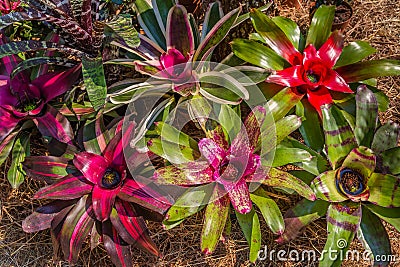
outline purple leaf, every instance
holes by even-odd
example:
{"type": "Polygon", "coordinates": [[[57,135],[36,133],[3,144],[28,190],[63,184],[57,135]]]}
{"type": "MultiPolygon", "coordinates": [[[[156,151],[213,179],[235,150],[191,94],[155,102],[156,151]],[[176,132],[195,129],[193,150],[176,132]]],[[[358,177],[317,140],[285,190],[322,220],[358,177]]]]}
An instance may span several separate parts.
{"type": "MultiPolygon", "coordinates": [[[[17,125],[20,120],[19,118],[16,118],[13,116],[6,110],[1,107],[0,108],[0,142],[2,142],[13,130],[17,125]]],[[[2,145],[3,147],[3,142],[2,145]]]]}
{"type": "Polygon", "coordinates": [[[133,207],[129,203],[122,201],[117,201],[115,206],[116,208],[117,217],[114,217],[114,210],[112,215],[111,220],[114,226],[118,232],[125,241],[131,244],[135,243],[146,250],[157,257],[160,253],[156,246],[149,236],[149,232],[145,223],[142,217],[137,216],[135,211],[133,207]],[[126,240],[121,233],[125,232],[126,240]],[[130,236],[126,236],[127,233],[130,236]]]}
{"type": "Polygon", "coordinates": [[[26,170],[29,175],[35,178],[43,180],[50,183],[57,180],[62,178],[68,175],[67,170],[68,163],[69,159],[61,157],[47,156],[36,156],[32,157],[26,157],[24,163],[23,161],[24,170],[26,170]]]}
{"type": "Polygon", "coordinates": [[[201,152],[202,156],[204,156],[214,169],[217,169],[223,160],[226,156],[226,153],[224,149],[211,139],[207,138],[204,138],[200,140],[198,144],[200,152],[201,152]]]}
{"type": "Polygon", "coordinates": [[[31,82],[32,84],[41,89],[42,98],[47,104],[47,102],[64,93],[71,88],[73,84],[77,81],[81,74],[81,65],[79,65],[66,71],[54,73],[55,72],[45,74],[40,76],[31,82]]]}
{"type": "Polygon", "coordinates": [[[66,200],[78,198],[82,196],[91,192],[93,186],[82,181],[85,177],[77,177],[70,174],[57,182],[53,184],[40,189],[34,196],[35,199],[59,199],[66,200]]]}
{"type": "Polygon", "coordinates": [[[172,48],[177,49],[185,58],[193,52],[194,48],[194,39],[192,30],[190,26],[189,17],[186,10],[184,6],[180,5],[174,5],[170,10],[168,14],[166,32],[166,40],[168,51],[172,48]]]}
{"type": "Polygon", "coordinates": [[[122,239],[118,234],[117,230],[111,225],[110,220],[102,223],[103,238],[104,246],[110,256],[112,263],[118,267],[132,267],[132,256],[128,244],[122,240],[122,239]]]}
{"type": "Polygon", "coordinates": [[[233,183],[229,185],[224,185],[225,189],[228,193],[231,202],[233,206],[236,211],[242,214],[245,214],[250,212],[252,208],[252,203],[250,199],[249,189],[248,188],[245,179],[241,179],[235,183],[233,183]]]}
{"type": "Polygon", "coordinates": [[[173,200],[171,199],[169,195],[164,192],[153,183],[141,183],[138,179],[134,180],[127,178],[124,182],[118,195],[118,197],[126,201],[136,203],[144,207],[157,212],[163,214],[167,211],[172,204],[173,200]]]}
{"type": "Polygon", "coordinates": [[[25,232],[30,233],[39,231],[44,230],[51,227],[51,223],[56,215],[64,209],[69,211],[72,207],[75,201],[61,201],[57,200],[45,205],[40,207],[34,212],[26,218],[24,220],[22,223],[22,228],[25,232]]]}
{"type": "Polygon", "coordinates": [[[60,235],[60,241],[62,250],[64,254],[65,259],[72,263],[76,262],[83,243],[90,232],[94,223],[93,216],[93,210],[92,206],[87,206],[87,196],[83,196],[77,203],[74,208],[70,211],[63,224],[60,235]]]}
{"type": "Polygon", "coordinates": [[[72,144],[74,138],[73,131],[69,122],[64,116],[55,109],[49,105],[47,105],[46,110],[43,116],[37,116],[32,119],[37,126],[42,135],[52,137],[64,143],[72,144]]]}

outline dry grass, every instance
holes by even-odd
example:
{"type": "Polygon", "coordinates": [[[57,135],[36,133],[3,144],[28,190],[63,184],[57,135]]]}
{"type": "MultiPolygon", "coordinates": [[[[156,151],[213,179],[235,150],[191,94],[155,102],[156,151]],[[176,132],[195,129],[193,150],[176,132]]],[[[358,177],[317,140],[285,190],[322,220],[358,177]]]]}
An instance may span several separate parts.
{"type": "MultiPolygon", "coordinates": [[[[17,267],[24,266],[28,267],[43,266],[69,266],[66,262],[54,260],[49,232],[45,231],[34,234],[25,234],[21,228],[21,222],[27,216],[39,205],[39,201],[32,201],[31,197],[41,185],[28,178],[18,190],[11,190],[6,180],[6,167],[2,168],[3,177],[0,181],[0,192],[2,219],[0,226],[0,267],[6,267],[13,266],[17,267]]],[[[164,255],[163,259],[157,260],[133,247],[134,266],[251,266],[247,259],[248,250],[246,242],[240,231],[237,223],[233,221],[232,236],[224,243],[220,243],[216,252],[210,256],[201,255],[199,244],[202,222],[202,212],[188,220],[183,224],[169,231],[164,231],[159,224],[149,223],[153,238],[160,248],[164,255]]],[[[348,41],[355,40],[364,40],[370,42],[378,51],[372,58],[395,58],[400,59],[400,48],[399,44],[400,30],[400,2],[392,0],[354,0],[355,13],[348,31],[348,41]]],[[[275,237],[262,222],[263,236],[262,244],[267,245],[269,250],[305,250],[314,249],[321,252],[326,236],[325,223],[323,219],[312,224],[294,241],[281,247],[274,242],[275,237]]],[[[380,117],[384,120],[390,119],[400,123],[399,78],[385,78],[379,80],[379,89],[383,90],[389,97],[391,101],[390,109],[380,117]]],[[[102,246],[92,251],[85,245],[80,257],[78,266],[112,266],[102,246]]],[[[307,4],[303,2],[303,8],[296,10],[283,7],[276,2],[277,13],[290,17],[305,26],[308,22],[307,4]]],[[[257,263],[257,266],[316,266],[316,262],[300,262],[264,261],[257,263]]],[[[393,227],[387,226],[394,254],[400,259],[400,235],[393,227]]],[[[278,200],[278,204],[284,210],[296,204],[297,198],[281,196],[278,200]]],[[[342,266],[368,266],[367,262],[346,261],[342,266]]],[[[351,248],[363,251],[359,242],[354,241],[351,248]]],[[[400,266],[398,263],[392,266],[400,266]]]]}

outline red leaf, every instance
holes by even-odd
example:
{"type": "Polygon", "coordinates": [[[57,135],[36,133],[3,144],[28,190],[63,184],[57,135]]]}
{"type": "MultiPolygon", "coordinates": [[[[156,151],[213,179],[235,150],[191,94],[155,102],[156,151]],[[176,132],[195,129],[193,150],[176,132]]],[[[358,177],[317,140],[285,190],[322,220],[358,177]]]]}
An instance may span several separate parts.
{"type": "Polygon", "coordinates": [[[331,96],[327,88],[323,86],[321,86],[317,89],[312,91],[310,90],[307,91],[308,100],[313,107],[317,110],[320,116],[321,118],[322,116],[320,106],[325,104],[329,104],[333,103],[332,97],[331,96]]]}
{"type": "Polygon", "coordinates": [[[271,83],[273,83],[281,85],[288,87],[294,87],[305,84],[304,80],[303,79],[303,75],[304,71],[303,66],[293,66],[280,71],[276,71],[275,74],[271,74],[268,78],[267,76],[266,82],[271,83]]]}
{"type": "Polygon", "coordinates": [[[120,188],[118,187],[115,189],[104,189],[98,185],[93,186],[92,196],[92,200],[94,212],[95,214],[97,219],[102,222],[108,219],[112,208],[114,204],[116,196],[120,188]]]}
{"type": "Polygon", "coordinates": [[[65,200],[78,198],[82,196],[91,192],[93,186],[82,181],[84,177],[77,177],[71,174],[70,174],[59,181],[53,184],[46,187],[40,189],[34,196],[35,199],[60,199],[65,200]]]}
{"type": "Polygon", "coordinates": [[[109,166],[109,162],[103,157],[89,152],[82,152],[77,154],[76,154],[73,160],[74,164],[78,169],[91,183],[95,184],[99,184],[106,170],[109,166]]]}
{"type": "Polygon", "coordinates": [[[336,63],[340,56],[342,52],[344,44],[344,36],[340,31],[336,31],[331,34],[331,35],[327,41],[321,46],[317,53],[317,54],[326,65],[328,68],[332,68],[336,63]]]}

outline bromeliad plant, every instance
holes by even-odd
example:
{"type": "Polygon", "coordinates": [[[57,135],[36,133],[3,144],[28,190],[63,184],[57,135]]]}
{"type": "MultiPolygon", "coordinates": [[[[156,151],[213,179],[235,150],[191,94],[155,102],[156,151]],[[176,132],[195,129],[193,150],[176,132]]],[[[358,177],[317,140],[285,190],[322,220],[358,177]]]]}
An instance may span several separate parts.
{"type": "MultiPolygon", "coordinates": [[[[132,257],[129,246],[135,244],[158,257],[161,254],[151,239],[143,217],[138,213],[137,208],[143,207],[163,214],[170,207],[170,199],[159,190],[155,191],[150,184],[141,183],[139,179],[147,156],[136,152],[130,155],[129,161],[125,159],[124,152],[126,141],[122,135],[122,127],[120,124],[116,129],[112,128],[108,134],[112,135],[115,130],[115,135],[104,149],[100,155],[85,151],[76,153],[73,157],[72,166],[69,157],[41,156],[26,158],[24,164],[28,173],[36,179],[52,183],[41,189],[35,194],[34,199],[49,199],[53,201],[39,208],[23,222],[23,229],[28,233],[50,228],[54,239],[56,249],[61,247],[65,259],[72,263],[76,262],[83,243],[88,236],[90,236],[92,249],[102,241],[115,266],[132,266],[132,257]],[[127,163],[131,166],[136,166],[135,172],[128,172],[127,163]]],[[[129,135],[133,129],[131,124],[123,134],[129,135]]]]}
{"type": "Polygon", "coordinates": [[[385,59],[379,60],[361,61],[376,51],[366,42],[359,41],[353,42],[344,47],[344,34],[338,31],[331,33],[331,29],[335,8],[331,6],[321,6],[315,13],[306,37],[302,35],[298,26],[289,19],[280,17],[270,18],[261,12],[254,10],[249,13],[257,33],[251,34],[250,40],[238,39],[233,41],[232,48],[236,56],[252,64],[272,71],[271,75],[266,79],[266,83],[277,84],[282,88],[289,87],[293,89],[292,94],[301,94],[304,99],[297,105],[296,113],[306,119],[300,130],[307,145],[320,152],[323,145],[323,135],[321,129],[315,126],[320,124],[317,113],[322,116],[320,105],[336,103],[345,106],[355,106],[351,102],[353,92],[352,87],[366,80],[377,77],[399,75],[400,65],[399,60],[389,60],[385,59]]]}
{"type": "Polygon", "coordinates": [[[24,67],[48,63],[57,64],[64,64],[69,61],[71,56],[76,60],[81,60],[84,83],[90,101],[94,109],[98,110],[104,106],[107,92],[107,89],[102,60],[107,55],[109,50],[107,45],[112,40],[116,43],[128,44],[135,48],[139,43],[137,33],[133,27],[129,16],[125,17],[121,16],[117,18],[105,20],[108,16],[108,10],[101,10],[100,1],[88,0],[76,2],[77,1],[65,1],[61,2],[57,1],[31,0],[28,5],[24,10],[8,14],[0,17],[0,30],[17,23],[27,21],[37,21],[41,22],[55,33],[61,37],[61,42],[30,40],[24,40],[0,46],[0,56],[15,54],[30,51],[46,50],[62,52],[62,55],[57,55],[31,58],[22,63],[24,67]]]}
{"type": "MultiPolygon", "coordinates": [[[[157,122],[156,127],[161,135],[160,139],[150,139],[148,148],[153,152],[160,155],[169,160],[177,162],[177,155],[184,157],[179,164],[171,165],[157,169],[153,177],[154,183],[190,187],[177,200],[168,212],[164,224],[167,230],[180,224],[188,217],[205,208],[204,223],[201,240],[201,249],[207,255],[214,251],[221,236],[229,234],[230,221],[229,216],[231,204],[244,234],[250,246],[250,261],[256,261],[261,244],[261,235],[259,219],[253,203],[257,205],[271,230],[276,234],[282,233],[284,227],[281,214],[276,204],[268,195],[261,185],[287,188],[295,191],[307,199],[314,200],[315,196],[305,183],[286,172],[275,168],[270,168],[276,140],[278,143],[289,134],[300,126],[300,120],[296,115],[285,117],[284,110],[290,110],[291,101],[287,104],[282,103],[283,109],[274,105],[271,109],[274,117],[278,122],[276,132],[274,126],[270,124],[273,118],[268,121],[266,108],[257,105],[247,117],[242,127],[240,119],[234,120],[238,115],[229,106],[221,106],[219,117],[223,118],[221,124],[214,129],[206,132],[206,138],[201,139],[198,143],[186,135],[180,132],[179,139],[173,137],[178,131],[168,124],[157,122]]],[[[273,101],[278,100],[279,94],[273,101]]]]}
{"type": "MultiPolygon", "coordinates": [[[[80,64],[65,71],[48,72],[46,64],[36,72],[26,70],[14,76],[13,71],[22,60],[16,56],[12,55],[1,58],[1,62],[3,69],[0,78],[0,165],[4,162],[11,151],[13,156],[12,166],[8,174],[8,179],[13,187],[16,188],[23,182],[25,174],[22,169],[21,162],[26,155],[29,155],[29,135],[23,132],[28,128],[31,128],[30,122],[34,123],[43,136],[54,138],[62,142],[72,144],[74,137],[72,129],[68,120],[63,116],[53,107],[48,103],[63,94],[70,89],[80,76],[80,64]]],[[[2,34],[0,44],[5,44],[6,39],[2,34]]]]}
{"type": "MultiPolygon", "coordinates": [[[[388,266],[390,262],[375,257],[379,255],[391,255],[391,249],[389,239],[385,228],[380,219],[384,220],[400,231],[400,192],[398,187],[400,183],[398,165],[393,163],[397,162],[399,149],[397,145],[400,133],[398,125],[391,123],[378,127],[378,105],[374,94],[364,86],[360,86],[357,93],[357,111],[356,122],[353,127],[348,123],[340,110],[334,106],[330,105],[322,106],[323,122],[326,140],[327,155],[332,168],[320,174],[311,182],[311,186],[319,200],[312,202],[303,200],[285,214],[286,230],[277,241],[281,242],[290,240],[296,237],[302,227],[326,214],[327,222],[328,238],[325,245],[325,251],[336,251],[344,256],[353,238],[357,236],[367,250],[371,251],[374,265],[388,266]]],[[[320,261],[320,266],[340,266],[344,257],[329,257],[325,255],[320,261]]]]}
{"type": "MultiPolygon", "coordinates": [[[[248,14],[239,16],[241,7],[235,9],[224,16],[219,1],[213,2],[207,10],[200,34],[199,27],[192,14],[188,14],[184,6],[177,4],[175,0],[161,1],[153,0],[151,6],[144,0],[135,1],[135,8],[137,12],[140,25],[146,35],[139,35],[141,44],[136,48],[118,45],[136,56],[129,59],[120,59],[107,62],[110,63],[128,65],[134,65],[136,70],[153,78],[154,87],[159,87],[163,93],[168,85],[168,90],[186,97],[193,95],[200,95],[212,101],[227,104],[238,104],[243,99],[248,99],[249,94],[245,87],[227,71],[216,70],[217,64],[210,63],[213,51],[220,42],[226,37],[230,30],[238,25],[248,18],[248,14]],[[229,90],[222,85],[231,84],[229,90]]],[[[110,95],[109,100],[116,104],[123,103],[136,95],[142,95],[145,88],[154,95],[155,89],[149,90],[149,85],[146,83],[133,86],[129,90],[125,88],[110,95]]],[[[247,68],[261,76],[265,73],[262,69],[247,68]]],[[[260,8],[264,10],[271,5],[260,8]]]]}

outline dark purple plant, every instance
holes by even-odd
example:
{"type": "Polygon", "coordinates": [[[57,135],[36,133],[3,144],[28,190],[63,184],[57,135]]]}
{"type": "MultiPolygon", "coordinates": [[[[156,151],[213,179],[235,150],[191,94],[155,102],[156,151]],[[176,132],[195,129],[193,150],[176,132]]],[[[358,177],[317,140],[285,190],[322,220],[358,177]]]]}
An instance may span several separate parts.
{"type": "MultiPolygon", "coordinates": [[[[60,245],[66,259],[71,262],[76,262],[82,244],[89,234],[96,246],[101,239],[115,266],[132,266],[131,254],[129,246],[135,244],[158,257],[161,254],[151,239],[144,220],[134,208],[140,206],[163,214],[169,207],[170,200],[153,189],[150,185],[139,182],[140,177],[133,178],[128,171],[123,151],[124,145],[121,131],[120,130],[107,146],[101,155],[85,152],[77,153],[73,160],[74,167],[70,173],[64,172],[65,176],[59,171],[60,165],[65,171],[66,162],[65,158],[47,157],[33,157],[27,158],[25,165],[28,171],[34,178],[39,179],[47,178],[56,182],[41,189],[35,194],[34,199],[50,199],[54,201],[40,208],[23,221],[23,229],[27,232],[32,232],[50,228],[55,238],[56,246],[60,245]]],[[[136,166],[140,165],[146,157],[136,151],[130,158],[130,162],[136,166]]]]}
{"type": "MultiPolygon", "coordinates": [[[[56,72],[48,72],[43,74],[31,81],[29,70],[18,73],[15,77],[10,77],[14,67],[19,63],[20,59],[15,56],[2,57],[1,62],[4,66],[4,70],[0,77],[0,140],[2,147],[7,145],[3,142],[6,138],[20,122],[30,119],[36,124],[40,132],[45,136],[53,137],[62,142],[71,143],[73,139],[73,135],[72,130],[68,122],[58,111],[47,103],[61,95],[71,88],[80,76],[80,65],[66,71],[56,72]]],[[[1,39],[0,44],[4,43],[4,39],[1,39]]]]}

